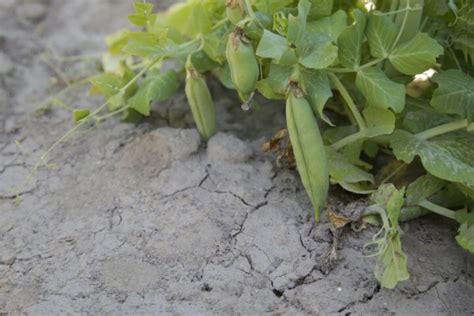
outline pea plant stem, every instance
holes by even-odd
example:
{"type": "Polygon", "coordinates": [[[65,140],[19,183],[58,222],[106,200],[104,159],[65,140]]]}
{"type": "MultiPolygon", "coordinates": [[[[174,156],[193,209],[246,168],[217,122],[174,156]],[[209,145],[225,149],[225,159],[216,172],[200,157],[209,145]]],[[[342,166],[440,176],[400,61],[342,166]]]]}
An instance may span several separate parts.
{"type": "MultiPolygon", "coordinates": [[[[113,97],[109,97],[106,101],[87,117],[79,122],[79,123],[72,128],[54,143],[40,158],[33,168],[33,172],[36,172],[40,166],[44,163],[47,156],[60,144],[86,123],[92,118],[97,116],[100,112],[108,106],[113,97]]],[[[118,94],[125,93],[126,90],[132,85],[151,68],[164,57],[160,56],[151,61],[148,66],[143,69],[132,79],[123,87],[119,90],[118,94]]]]}
{"type": "Polygon", "coordinates": [[[471,125],[474,127],[474,123],[468,124],[467,118],[463,120],[460,120],[452,122],[447,123],[433,128],[420,133],[416,134],[417,139],[425,140],[438,136],[451,132],[458,130],[464,129],[468,129],[471,125]]]}
{"type": "Polygon", "coordinates": [[[70,84],[56,94],[50,97],[40,104],[36,109],[36,111],[44,110],[45,109],[49,107],[54,101],[63,96],[70,91],[75,88],[84,84],[88,83],[89,78],[86,78],[70,84]]]}
{"type": "Polygon", "coordinates": [[[441,215],[451,219],[456,220],[456,212],[438,205],[431,202],[427,200],[422,200],[418,205],[431,211],[439,215],[441,215]]]}
{"type": "Polygon", "coordinates": [[[345,68],[328,68],[328,70],[334,73],[350,73],[357,72],[364,69],[371,67],[378,64],[382,62],[387,58],[383,57],[382,58],[378,58],[371,61],[365,64],[353,69],[345,68]]]}
{"type": "MultiPolygon", "coordinates": [[[[76,125],[72,128],[54,143],[40,158],[33,168],[33,174],[37,171],[40,166],[44,163],[46,158],[55,148],[69,137],[81,127],[88,122],[93,118],[97,118],[100,113],[107,107],[113,98],[117,95],[124,94],[128,88],[134,84],[147,72],[154,66],[161,61],[170,56],[174,55],[173,51],[167,54],[158,56],[153,59],[149,62],[146,65],[141,71],[124,86],[117,92],[117,94],[109,98],[100,106],[93,112],[88,116],[82,120],[76,125]]],[[[199,38],[183,44],[179,49],[183,49],[185,47],[193,45],[199,41],[202,43],[202,40],[199,38]]],[[[127,106],[119,110],[121,112],[126,110],[127,106]]]]}
{"type": "Polygon", "coordinates": [[[252,4],[250,0],[245,0],[245,4],[249,15],[258,25],[260,27],[263,29],[265,29],[265,28],[258,19],[252,7],[252,4]]]}
{"type": "Polygon", "coordinates": [[[345,87],[339,79],[335,74],[330,72],[329,76],[337,90],[338,90],[349,108],[357,123],[361,131],[367,129],[366,124],[360,112],[349,93],[345,87]]]}
{"type": "Polygon", "coordinates": [[[343,148],[348,145],[353,143],[365,137],[365,132],[361,131],[358,132],[350,135],[336,142],[331,147],[337,151],[343,148]]]}

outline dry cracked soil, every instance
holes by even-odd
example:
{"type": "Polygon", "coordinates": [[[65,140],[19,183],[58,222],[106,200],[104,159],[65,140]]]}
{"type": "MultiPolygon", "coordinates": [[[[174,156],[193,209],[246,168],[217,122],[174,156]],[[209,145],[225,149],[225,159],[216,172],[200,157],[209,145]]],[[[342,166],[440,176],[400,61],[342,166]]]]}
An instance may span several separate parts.
{"type": "MultiPolygon", "coordinates": [[[[103,36],[127,25],[126,16],[131,10],[131,1],[93,0],[44,1],[0,0],[0,315],[156,315],[160,314],[195,315],[472,315],[474,311],[473,256],[460,249],[453,240],[457,229],[433,216],[402,225],[404,248],[408,256],[411,279],[392,290],[380,289],[373,275],[374,260],[363,256],[362,247],[374,234],[374,228],[357,233],[347,228],[340,236],[337,261],[329,270],[324,256],[331,249],[334,235],[326,219],[316,226],[312,221],[309,202],[294,171],[277,168],[271,156],[264,156],[259,149],[264,139],[284,125],[283,108],[277,104],[265,106],[249,114],[241,111],[235,98],[220,87],[213,87],[219,114],[220,133],[204,146],[192,126],[183,93],[179,93],[171,101],[155,105],[153,117],[138,125],[125,124],[113,119],[80,131],[57,148],[50,156],[50,166],[41,168],[33,179],[28,173],[40,154],[71,126],[69,113],[57,107],[37,116],[37,105],[57,90],[63,80],[77,79],[94,71],[94,62],[62,63],[59,75],[45,61],[45,50],[60,55],[93,55],[103,51],[103,36]],[[21,193],[21,203],[14,197],[21,193]]],[[[65,100],[80,105],[98,102],[79,89],[69,94],[65,100]]],[[[173,1],[159,2],[162,8],[173,1]]]]}

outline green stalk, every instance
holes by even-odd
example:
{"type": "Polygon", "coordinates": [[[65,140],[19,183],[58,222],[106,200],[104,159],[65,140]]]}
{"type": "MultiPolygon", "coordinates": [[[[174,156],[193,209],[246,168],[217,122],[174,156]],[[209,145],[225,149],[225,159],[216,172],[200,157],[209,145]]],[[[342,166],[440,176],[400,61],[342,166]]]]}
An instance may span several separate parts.
{"type": "Polygon", "coordinates": [[[349,108],[357,123],[359,127],[360,131],[365,131],[367,128],[366,124],[360,112],[349,93],[337,76],[333,73],[329,72],[328,74],[329,76],[336,88],[340,93],[349,108]]]}
{"type": "Polygon", "coordinates": [[[444,124],[425,131],[420,133],[416,134],[417,139],[425,140],[441,135],[458,130],[465,129],[469,129],[471,126],[474,127],[474,123],[468,124],[467,118],[462,120],[456,121],[444,124]]]}
{"type": "Polygon", "coordinates": [[[400,1],[400,6],[406,5],[404,7],[399,9],[404,13],[402,21],[400,25],[397,20],[401,15],[397,15],[395,18],[396,23],[401,28],[394,43],[392,47],[392,50],[397,46],[400,41],[407,41],[413,38],[417,34],[412,30],[419,30],[421,21],[423,4],[425,0],[404,0],[400,1]]]}
{"type": "MultiPolygon", "coordinates": [[[[100,106],[86,118],[82,120],[54,143],[40,158],[33,168],[33,172],[36,172],[39,167],[45,160],[48,155],[60,144],[70,136],[77,130],[92,118],[98,115],[102,110],[106,108],[113,98],[113,96],[108,99],[100,106]]],[[[121,88],[117,94],[123,93],[140,78],[150,69],[158,62],[163,58],[161,56],[154,59],[147,67],[142,70],[132,79],[123,87],[121,88]]]]}
{"type": "Polygon", "coordinates": [[[422,200],[418,205],[431,211],[437,214],[451,219],[456,220],[456,212],[438,205],[431,202],[427,200],[422,200]]]}
{"type": "Polygon", "coordinates": [[[387,58],[382,57],[371,61],[354,69],[342,68],[327,68],[328,71],[335,73],[349,73],[358,72],[358,71],[378,64],[384,61],[387,58]]]}
{"type": "MultiPolygon", "coordinates": [[[[124,94],[129,87],[135,83],[148,71],[155,65],[162,60],[170,56],[174,56],[174,52],[169,52],[168,54],[161,56],[155,58],[133,78],[123,87],[119,90],[117,94],[109,98],[100,106],[93,112],[89,116],[82,120],[54,143],[40,158],[33,168],[33,175],[39,167],[45,160],[48,155],[60,144],[91,119],[97,117],[99,113],[106,108],[111,101],[115,96],[120,94],[124,94]]],[[[202,40],[203,39],[199,38],[183,44],[178,50],[189,45],[192,45],[199,40],[202,44],[202,40]]],[[[128,107],[125,107],[120,110],[124,110],[128,107]]]]}
{"type": "Polygon", "coordinates": [[[332,148],[336,150],[337,151],[345,147],[346,146],[358,141],[359,140],[365,137],[365,131],[360,131],[356,133],[348,136],[332,144],[332,148]]]}
{"type": "Polygon", "coordinates": [[[259,26],[263,29],[265,29],[265,28],[260,22],[256,16],[256,15],[252,7],[251,1],[249,0],[245,0],[245,4],[249,15],[258,25],[259,26]]]}

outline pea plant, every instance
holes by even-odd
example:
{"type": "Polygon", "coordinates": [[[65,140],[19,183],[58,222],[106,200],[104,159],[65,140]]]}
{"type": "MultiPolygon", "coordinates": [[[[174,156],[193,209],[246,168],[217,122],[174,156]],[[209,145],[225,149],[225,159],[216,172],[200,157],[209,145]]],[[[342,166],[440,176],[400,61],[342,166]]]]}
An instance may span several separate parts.
{"type": "Polygon", "coordinates": [[[78,109],[74,111],[75,129],[89,121],[118,114],[127,121],[150,115],[152,104],[170,98],[185,79],[185,92],[198,130],[205,141],[217,132],[215,106],[205,78],[218,81],[226,88],[235,90],[244,111],[250,109],[261,98],[286,101],[286,134],[290,137],[286,155],[292,157],[313,206],[316,222],[325,205],[330,183],[357,195],[368,196],[369,205],[360,218],[379,222],[381,229],[366,246],[377,259],[375,274],[383,287],[392,288],[399,282],[408,279],[407,258],[402,249],[400,223],[430,213],[436,213],[460,224],[456,240],[462,248],[474,253],[474,122],[474,4],[469,0],[390,0],[367,1],[345,0],[189,0],[174,5],[165,12],[154,13],[152,4],[140,1],[134,4],[135,11],[129,18],[134,30],[122,30],[106,38],[108,50],[103,57],[103,73],[90,79],[92,92],[104,95],[107,101],[96,110],[78,109]],[[167,60],[174,60],[173,67],[165,67],[167,60]]]}

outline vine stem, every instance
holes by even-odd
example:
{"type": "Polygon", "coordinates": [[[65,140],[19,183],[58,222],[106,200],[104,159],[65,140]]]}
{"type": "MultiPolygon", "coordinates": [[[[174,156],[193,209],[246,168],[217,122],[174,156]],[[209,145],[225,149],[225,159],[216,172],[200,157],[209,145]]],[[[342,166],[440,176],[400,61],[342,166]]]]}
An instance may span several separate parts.
{"type": "Polygon", "coordinates": [[[353,143],[359,140],[365,136],[365,132],[364,131],[360,131],[358,132],[350,135],[332,144],[332,148],[336,150],[337,151],[343,148],[348,145],[353,143]]]}
{"type": "Polygon", "coordinates": [[[351,112],[360,130],[356,133],[348,136],[336,142],[332,146],[336,151],[364,137],[366,133],[367,127],[365,122],[360,112],[352,98],[346,88],[335,74],[330,72],[329,76],[336,88],[340,93],[351,112]]]}
{"type": "Polygon", "coordinates": [[[462,120],[456,121],[444,124],[425,131],[420,133],[416,134],[417,139],[425,140],[441,135],[458,130],[468,128],[472,125],[474,128],[474,123],[468,124],[467,118],[462,120]]]}
{"type": "MultiPolygon", "coordinates": [[[[100,106],[93,112],[89,116],[82,120],[61,137],[43,154],[33,168],[33,173],[37,171],[40,165],[43,164],[46,158],[54,149],[71,135],[92,118],[96,116],[105,108],[106,108],[113,98],[114,96],[109,98],[100,106]]],[[[123,87],[119,91],[116,95],[118,94],[122,94],[142,76],[157,63],[164,57],[160,56],[153,60],[148,66],[143,69],[123,87]]]]}
{"type": "Polygon", "coordinates": [[[386,58],[387,57],[383,57],[381,58],[375,59],[369,62],[354,69],[340,68],[330,68],[326,69],[328,70],[335,73],[350,73],[357,72],[366,68],[376,65],[381,62],[383,62],[386,58]]]}
{"type": "MultiPolygon", "coordinates": [[[[109,98],[100,106],[93,112],[88,116],[82,120],[76,125],[72,128],[54,143],[40,158],[33,168],[31,174],[34,174],[38,169],[41,164],[43,164],[47,156],[60,144],[86,123],[93,118],[98,116],[99,113],[106,108],[114,97],[121,94],[124,94],[129,87],[135,83],[149,70],[155,65],[159,62],[168,57],[173,55],[171,52],[170,53],[156,57],[144,68],[133,78],[113,96],[109,98]]],[[[202,40],[199,38],[181,45],[181,48],[190,45],[194,44],[195,42],[202,40]]]]}
{"type": "Polygon", "coordinates": [[[385,178],[381,181],[380,185],[387,183],[390,179],[391,179],[399,172],[408,165],[404,164],[406,163],[403,163],[393,171],[385,178]]]}
{"type": "Polygon", "coordinates": [[[249,16],[263,29],[265,29],[265,28],[261,23],[256,16],[256,15],[252,7],[251,1],[249,0],[245,0],[245,2],[248,12],[249,16]]]}
{"type": "Polygon", "coordinates": [[[70,84],[60,91],[54,95],[48,98],[39,105],[37,107],[35,110],[36,111],[44,110],[45,109],[52,103],[57,99],[61,97],[71,90],[77,87],[87,83],[89,78],[83,78],[85,79],[81,79],[78,81],[70,84]]]}
{"type": "Polygon", "coordinates": [[[337,76],[333,73],[330,72],[328,75],[333,82],[336,88],[341,94],[346,103],[354,117],[359,127],[360,131],[365,131],[367,128],[366,124],[360,112],[349,93],[337,76]]]}
{"type": "Polygon", "coordinates": [[[431,211],[437,214],[451,219],[456,220],[456,212],[438,205],[431,202],[427,200],[422,200],[418,205],[431,211]]]}

